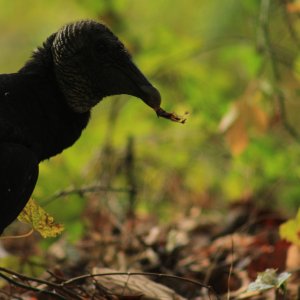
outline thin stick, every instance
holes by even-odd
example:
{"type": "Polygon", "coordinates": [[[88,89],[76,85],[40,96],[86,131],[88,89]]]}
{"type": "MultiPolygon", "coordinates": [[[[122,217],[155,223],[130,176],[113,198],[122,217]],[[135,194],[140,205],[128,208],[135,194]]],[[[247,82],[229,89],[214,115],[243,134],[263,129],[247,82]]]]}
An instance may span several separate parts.
{"type": "Polygon", "coordinates": [[[63,300],[67,300],[66,298],[57,293],[48,291],[33,287],[29,285],[24,284],[17,281],[16,281],[8,276],[7,276],[0,272],[0,278],[1,278],[14,285],[25,289],[28,290],[34,291],[40,293],[50,295],[57,298],[58,299],[63,300]]]}
{"type": "Polygon", "coordinates": [[[18,239],[28,237],[34,232],[34,230],[32,227],[30,231],[26,233],[21,235],[11,236],[6,236],[0,237],[0,240],[14,239],[18,239]]]}
{"type": "Polygon", "coordinates": [[[74,194],[80,195],[81,196],[88,193],[103,192],[108,192],[123,193],[127,193],[131,192],[131,188],[119,188],[107,187],[96,185],[92,185],[94,186],[89,186],[77,188],[71,188],[60,191],[56,193],[50,197],[44,202],[43,206],[47,206],[50,202],[59,198],[74,194]]]}
{"type": "Polygon", "coordinates": [[[53,283],[45,280],[35,278],[29,277],[31,276],[24,275],[14,271],[1,267],[0,268],[0,272],[4,272],[17,277],[24,280],[33,281],[41,284],[45,284],[50,286],[54,288],[59,288],[60,286],[60,284],[53,283]]]}
{"type": "Polygon", "coordinates": [[[231,256],[232,258],[230,264],[229,274],[227,282],[227,299],[229,300],[231,298],[230,295],[231,291],[230,290],[230,281],[233,269],[233,263],[234,247],[234,242],[232,234],[230,237],[231,237],[231,256]]]}

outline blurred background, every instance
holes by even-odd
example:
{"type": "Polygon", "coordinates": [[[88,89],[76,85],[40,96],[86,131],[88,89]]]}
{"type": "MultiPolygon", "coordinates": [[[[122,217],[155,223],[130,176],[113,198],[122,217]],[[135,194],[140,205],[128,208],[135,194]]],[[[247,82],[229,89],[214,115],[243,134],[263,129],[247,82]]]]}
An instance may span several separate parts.
{"type": "Polygon", "coordinates": [[[60,155],[40,164],[40,176],[33,198],[67,228],[66,233],[70,239],[78,239],[88,224],[87,212],[103,206],[113,212],[119,221],[131,214],[154,215],[163,222],[173,220],[197,207],[208,213],[224,214],[229,204],[240,202],[250,202],[263,207],[279,208],[287,214],[294,215],[300,203],[300,125],[299,116],[300,25],[299,21],[300,5],[298,1],[218,0],[200,1],[163,0],[152,1],[130,0],[42,0],[0,0],[0,73],[17,72],[31,55],[32,51],[63,25],[72,21],[91,18],[105,23],[116,33],[129,49],[137,65],[161,92],[163,109],[183,115],[188,112],[186,124],[179,124],[160,119],[139,100],[128,96],[111,97],[103,100],[93,111],[91,122],[79,141],[60,155]]]}

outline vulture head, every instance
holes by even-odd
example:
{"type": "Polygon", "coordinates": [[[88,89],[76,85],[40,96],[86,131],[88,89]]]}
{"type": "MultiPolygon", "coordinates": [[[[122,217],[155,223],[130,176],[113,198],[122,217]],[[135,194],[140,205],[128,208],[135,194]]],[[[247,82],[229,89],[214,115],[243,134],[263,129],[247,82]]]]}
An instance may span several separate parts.
{"type": "Polygon", "coordinates": [[[125,94],[131,95],[140,98],[156,111],[160,106],[161,98],[158,90],[154,88],[133,62],[128,52],[120,40],[104,25],[97,22],[88,20],[89,21],[80,21],[66,25],[57,32],[53,41],[51,48],[54,64],[55,74],[59,85],[67,100],[69,107],[74,111],[80,113],[87,112],[104,97],[112,95],[125,94]]]}

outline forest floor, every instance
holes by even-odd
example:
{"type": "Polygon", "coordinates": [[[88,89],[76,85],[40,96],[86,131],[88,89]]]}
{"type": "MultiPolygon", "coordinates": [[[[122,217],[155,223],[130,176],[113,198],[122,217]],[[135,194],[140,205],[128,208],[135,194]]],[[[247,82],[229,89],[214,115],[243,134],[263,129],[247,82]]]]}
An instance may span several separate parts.
{"type": "Polygon", "coordinates": [[[205,213],[199,208],[191,208],[187,214],[178,219],[173,223],[161,225],[154,216],[128,216],[122,224],[106,209],[94,210],[91,205],[84,213],[88,223],[88,229],[82,239],[72,244],[62,235],[44,252],[37,245],[40,239],[37,234],[18,240],[3,240],[2,244],[6,254],[13,254],[18,260],[18,267],[12,269],[0,266],[0,299],[104,299],[124,299],[129,300],[154,299],[300,299],[300,249],[293,245],[279,238],[278,227],[284,220],[280,213],[267,209],[262,209],[249,202],[232,204],[228,209],[228,214],[224,216],[214,213],[205,213]],[[288,278],[282,285],[278,284],[278,278],[288,278]],[[254,282],[253,289],[249,290],[250,282],[254,282]],[[40,262],[38,257],[45,257],[40,262]]]}

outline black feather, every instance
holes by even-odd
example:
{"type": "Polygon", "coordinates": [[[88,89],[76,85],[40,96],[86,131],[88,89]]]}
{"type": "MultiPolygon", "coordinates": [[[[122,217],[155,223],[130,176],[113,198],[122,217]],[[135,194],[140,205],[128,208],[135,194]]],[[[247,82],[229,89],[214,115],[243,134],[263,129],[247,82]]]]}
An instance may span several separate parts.
{"type": "Polygon", "coordinates": [[[42,161],[56,155],[72,145],[79,137],[89,121],[91,108],[104,97],[117,94],[128,94],[140,98],[149,105],[153,107],[159,106],[160,96],[158,92],[149,82],[134,64],[124,46],[112,32],[102,24],[92,21],[81,21],[76,23],[68,24],[48,38],[43,45],[34,52],[31,58],[17,73],[0,75],[0,223],[0,234],[17,216],[25,205],[34,188],[38,172],[38,164],[42,161]]]}

